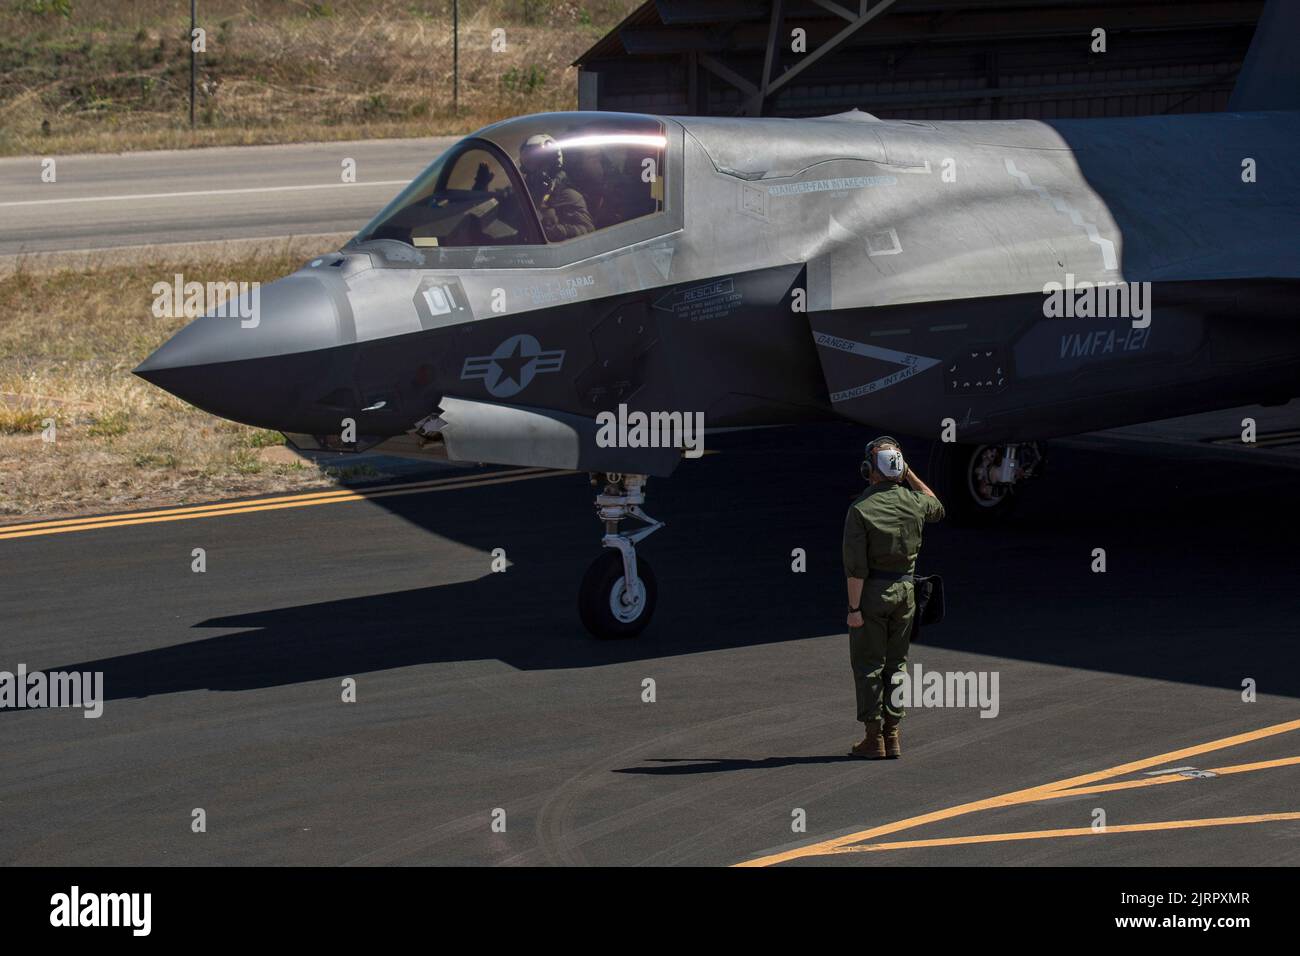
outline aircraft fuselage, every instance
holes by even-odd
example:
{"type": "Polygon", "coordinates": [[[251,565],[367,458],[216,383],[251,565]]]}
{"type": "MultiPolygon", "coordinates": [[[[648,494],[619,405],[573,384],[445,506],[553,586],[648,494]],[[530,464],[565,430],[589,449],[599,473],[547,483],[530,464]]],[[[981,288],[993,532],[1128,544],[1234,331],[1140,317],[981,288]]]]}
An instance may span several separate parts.
{"type": "MultiPolygon", "coordinates": [[[[490,442],[465,448],[472,459],[663,474],[676,460],[635,451],[594,450],[585,422],[614,407],[703,413],[709,427],[786,423],[838,417],[893,431],[929,435],[952,419],[963,441],[1027,441],[1295,394],[1300,345],[1292,330],[1300,241],[1300,189],[1287,171],[1300,148],[1300,113],[1249,113],[1075,121],[945,122],[882,121],[855,113],[815,120],[623,117],[662,131],[640,166],[624,155],[626,169],[651,168],[654,211],[559,241],[528,241],[516,215],[470,217],[487,246],[422,236],[418,199],[348,244],[264,289],[257,328],[206,316],[185,329],[140,367],[143,376],[217,415],[290,433],[334,437],[348,419],[366,445],[407,432],[449,400],[485,409],[518,409],[559,422],[556,433],[511,443],[507,419],[490,442]],[[1119,300],[1087,291],[1132,287],[1126,315],[1096,315],[1096,305],[1119,300]]],[[[618,114],[554,114],[492,126],[453,150],[489,152],[508,165],[511,124],[582,131],[584,122],[618,123],[618,114]]],[[[452,188],[444,175],[428,206],[506,204],[512,192],[452,188]]],[[[576,155],[594,138],[559,134],[576,155]]]]}

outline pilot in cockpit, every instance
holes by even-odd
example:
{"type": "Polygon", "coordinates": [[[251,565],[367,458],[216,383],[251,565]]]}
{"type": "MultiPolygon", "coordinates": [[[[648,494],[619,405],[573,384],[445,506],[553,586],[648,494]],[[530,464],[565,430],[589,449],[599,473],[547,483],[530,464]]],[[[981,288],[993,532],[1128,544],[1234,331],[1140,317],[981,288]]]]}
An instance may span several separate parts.
{"type": "Polygon", "coordinates": [[[594,230],[594,223],[586,201],[581,193],[569,183],[564,167],[562,151],[554,139],[547,134],[536,134],[529,137],[520,148],[519,167],[535,206],[547,241],[561,241],[589,233],[594,230]]]}

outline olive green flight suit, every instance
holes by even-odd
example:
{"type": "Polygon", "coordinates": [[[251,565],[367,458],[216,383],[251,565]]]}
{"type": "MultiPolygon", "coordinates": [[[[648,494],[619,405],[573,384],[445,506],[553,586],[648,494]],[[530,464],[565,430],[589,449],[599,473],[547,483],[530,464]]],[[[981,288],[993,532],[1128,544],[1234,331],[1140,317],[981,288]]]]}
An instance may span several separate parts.
{"type": "Polygon", "coordinates": [[[945,511],[938,500],[895,482],[883,481],[869,487],[853,503],[846,516],[842,550],[846,577],[865,578],[860,604],[864,626],[850,629],[850,656],[856,691],[858,719],[864,723],[881,720],[882,710],[893,719],[902,718],[903,710],[892,706],[890,699],[894,674],[905,674],[912,620],[915,612],[915,591],[912,581],[889,580],[871,576],[873,569],[895,575],[912,573],[921,547],[923,523],[941,521],[945,511]]]}

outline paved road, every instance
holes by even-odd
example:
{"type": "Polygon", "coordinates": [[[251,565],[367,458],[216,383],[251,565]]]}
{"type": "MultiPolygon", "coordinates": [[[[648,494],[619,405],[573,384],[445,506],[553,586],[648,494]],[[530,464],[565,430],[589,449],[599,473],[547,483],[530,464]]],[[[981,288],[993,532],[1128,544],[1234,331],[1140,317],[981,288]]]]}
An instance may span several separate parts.
{"type": "Polygon", "coordinates": [[[0,159],[0,255],[198,241],[309,235],[360,229],[394,194],[456,139],[434,138],[143,152],[125,154],[55,157],[56,182],[42,182],[40,157],[0,159]],[[357,183],[342,185],[341,176],[343,159],[355,159],[357,183]]]}
{"type": "Polygon", "coordinates": [[[904,760],[866,764],[842,756],[857,732],[842,624],[838,539],[843,507],[855,489],[857,429],[827,427],[728,434],[712,454],[651,485],[649,512],[669,523],[642,548],[656,569],[663,597],[653,627],[637,642],[596,643],[580,632],[573,592],[599,536],[583,477],[455,471],[452,483],[312,506],[248,505],[198,519],[114,522],[66,533],[0,537],[4,622],[0,667],[103,671],[108,700],[98,721],[67,711],[0,711],[0,860],[28,864],[730,864],[750,860],[784,865],[1217,864],[1300,864],[1300,679],[1295,648],[1300,554],[1283,531],[1296,521],[1295,467],[1245,459],[1231,469],[1171,445],[1107,456],[1118,441],[1057,449],[1046,478],[1007,527],[989,533],[940,525],[927,540],[926,565],[948,579],[948,620],[925,633],[912,658],[923,670],[998,672],[999,715],[987,720],[972,709],[920,709],[906,719],[904,760]],[[491,549],[502,547],[512,564],[506,573],[490,573],[491,549]],[[808,573],[790,572],[794,547],[808,549],[808,573]],[[1095,547],[1107,549],[1107,574],[1089,572],[1095,547]],[[357,703],[340,702],[343,679],[357,680],[357,703]],[[206,548],[207,573],[190,571],[194,547],[206,548]],[[206,810],[207,833],[190,832],[194,808],[206,810]],[[1241,701],[1244,679],[1258,682],[1257,702],[1241,701]],[[655,681],[655,703],[642,701],[645,680],[655,681]],[[504,811],[505,833],[491,829],[496,809],[504,811]],[[1109,830],[1092,832],[1100,808],[1109,830]]]}

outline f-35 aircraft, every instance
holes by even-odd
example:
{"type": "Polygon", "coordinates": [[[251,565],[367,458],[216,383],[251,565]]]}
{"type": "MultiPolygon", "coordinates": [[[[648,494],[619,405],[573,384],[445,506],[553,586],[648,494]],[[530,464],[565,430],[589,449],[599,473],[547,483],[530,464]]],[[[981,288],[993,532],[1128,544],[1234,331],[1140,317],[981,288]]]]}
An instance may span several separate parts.
{"type": "MultiPolygon", "coordinates": [[[[600,414],[645,412],[655,436],[699,412],[709,429],[836,420],[941,440],[928,474],[951,511],[973,518],[1005,512],[1016,487],[1039,471],[1044,439],[1247,403],[1285,401],[1297,395],[1300,343],[1295,324],[1300,242],[1300,120],[1295,83],[1279,88],[1277,71],[1296,68],[1257,36],[1229,113],[1068,121],[886,121],[858,111],[814,119],[699,118],[579,112],[529,116],[491,125],[451,147],[342,248],[263,288],[257,324],[208,314],[184,328],[135,370],[143,378],[218,416],[283,432],[299,447],[443,455],[452,460],[569,469],[594,476],[603,548],[580,587],[581,619],[598,636],[632,636],[651,620],[657,584],[637,544],[661,525],[643,512],[648,477],[671,475],[684,457],[673,442],[609,441],[600,414]]],[[[1277,4],[1270,7],[1277,44],[1288,34],[1277,4]]]]}

